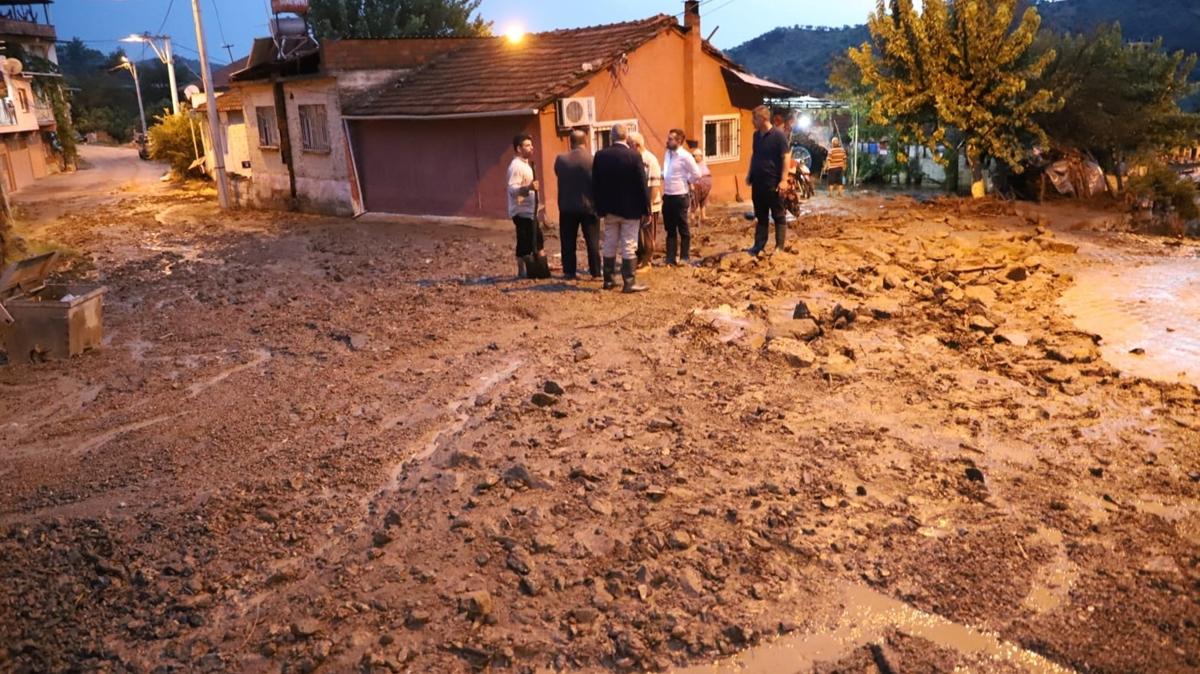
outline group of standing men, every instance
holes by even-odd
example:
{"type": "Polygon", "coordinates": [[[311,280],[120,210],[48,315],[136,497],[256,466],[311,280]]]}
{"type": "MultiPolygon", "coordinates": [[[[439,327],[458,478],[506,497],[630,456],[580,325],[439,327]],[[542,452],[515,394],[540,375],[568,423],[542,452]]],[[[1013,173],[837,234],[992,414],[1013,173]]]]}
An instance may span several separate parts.
{"type": "MultiPolygon", "coordinates": [[[[711,175],[688,147],[685,132],[676,128],[669,131],[663,164],[644,148],[644,139],[621,123],[610,129],[612,145],[592,155],[587,148],[588,134],[578,129],[570,134],[570,152],[559,155],[555,161],[564,277],[574,279],[577,274],[576,243],[581,230],[585,240],[591,277],[602,276],[604,289],[614,289],[617,259],[621,261],[622,291],[629,294],[649,289],[637,283],[639,233],[660,207],[666,235],[666,261],[668,265],[690,264],[691,236],[689,213],[695,192],[711,189],[711,175]]],[[[787,227],[783,196],[788,188],[787,170],[790,165],[790,145],[784,133],[771,125],[769,108],[762,106],[754,110],[755,135],[747,183],[751,186],[757,225],[751,255],[759,255],[768,243],[770,221],[774,220],[777,250],[786,245],[787,227]]],[[[507,172],[508,210],[516,228],[518,276],[525,276],[528,266],[543,254],[543,238],[537,223],[539,184],[531,162],[534,152],[532,138],[523,133],[514,138],[514,158],[507,172]]]]}

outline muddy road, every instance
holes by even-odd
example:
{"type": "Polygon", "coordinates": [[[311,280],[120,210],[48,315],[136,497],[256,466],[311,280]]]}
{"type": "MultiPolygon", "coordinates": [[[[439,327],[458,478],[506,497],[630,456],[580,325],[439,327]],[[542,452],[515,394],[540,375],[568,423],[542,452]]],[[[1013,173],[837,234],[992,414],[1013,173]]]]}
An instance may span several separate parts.
{"type": "MultiPolygon", "coordinates": [[[[218,213],[207,194],[174,192],[125,195],[46,224],[37,234],[76,251],[67,273],[109,285],[106,348],[70,362],[0,367],[0,669],[8,671],[468,672],[472,671],[897,672],[1200,672],[1200,393],[1185,378],[1132,376],[1105,359],[1110,343],[1069,306],[1076,276],[1103,271],[1105,253],[1196,269],[1200,249],[1093,230],[1103,213],[864,196],[811,202],[790,251],[757,261],[737,252],[751,237],[736,211],[699,230],[701,267],[648,271],[651,293],[629,298],[589,283],[511,281],[510,228],[411,221],[360,222],[277,213],[218,213]]],[[[1189,344],[1184,321],[1137,341],[1147,356],[1189,344]]]]}

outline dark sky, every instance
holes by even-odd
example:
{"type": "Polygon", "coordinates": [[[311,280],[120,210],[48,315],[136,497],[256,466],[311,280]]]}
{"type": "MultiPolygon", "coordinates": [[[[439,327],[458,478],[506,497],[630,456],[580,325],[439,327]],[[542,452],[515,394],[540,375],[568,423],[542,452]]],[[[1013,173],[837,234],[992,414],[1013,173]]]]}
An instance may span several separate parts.
{"type": "MultiPolygon", "coordinates": [[[[116,41],[132,32],[159,31],[171,35],[180,55],[195,58],[196,38],[191,16],[191,0],[56,0],[50,11],[60,39],[82,38],[105,53],[121,45],[116,41]]],[[[840,25],[862,23],[875,4],[874,0],[839,0],[835,3],[816,0],[704,0],[702,11],[705,34],[719,25],[720,29],[712,40],[719,47],[727,49],[781,25],[840,25]]],[[[607,0],[603,2],[550,0],[483,0],[480,13],[495,24],[494,29],[498,33],[515,24],[532,31],[624,21],[660,13],[681,13],[683,0],[607,0]]],[[[229,57],[222,44],[230,44],[234,56],[245,56],[253,37],[267,35],[268,0],[199,0],[213,62],[226,62],[229,57]]],[[[133,45],[127,48],[138,56],[143,47],[133,45]]]]}

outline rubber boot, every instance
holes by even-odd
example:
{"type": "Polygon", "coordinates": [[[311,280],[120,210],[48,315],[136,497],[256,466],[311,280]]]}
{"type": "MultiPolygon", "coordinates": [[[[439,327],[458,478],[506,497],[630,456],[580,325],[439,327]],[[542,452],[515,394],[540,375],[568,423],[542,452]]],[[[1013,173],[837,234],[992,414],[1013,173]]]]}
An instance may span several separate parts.
{"type": "Polygon", "coordinates": [[[614,276],[615,274],[616,258],[603,258],[603,290],[610,290],[615,288],[615,283],[614,276]]]}
{"type": "Polygon", "coordinates": [[[787,224],[775,224],[776,231],[775,235],[776,243],[776,252],[784,252],[786,247],[788,230],[787,224]]]}
{"type": "Polygon", "coordinates": [[[669,233],[666,238],[666,264],[669,266],[675,266],[677,259],[678,237],[676,234],[669,233]]]}
{"type": "Polygon", "coordinates": [[[646,286],[637,284],[635,275],[636,267],[636,260],[622,260],[623,293],[628,294],[644,292],[650,289],[646,286]]]}
{"type": "Polygon", "coordinates": [[[517,279],[524,279],[528,276],[527,272],[526,261],[524,257],[519,257],[516,259],[517,263],[517,279]]]}
{"type": "Polygon", "coordinates": [[[691,240],[690,233],[680,235],[680,249],[679,254],[681,262],[685,265],[690,264],[691,260],[690,250],[691,240]]]}

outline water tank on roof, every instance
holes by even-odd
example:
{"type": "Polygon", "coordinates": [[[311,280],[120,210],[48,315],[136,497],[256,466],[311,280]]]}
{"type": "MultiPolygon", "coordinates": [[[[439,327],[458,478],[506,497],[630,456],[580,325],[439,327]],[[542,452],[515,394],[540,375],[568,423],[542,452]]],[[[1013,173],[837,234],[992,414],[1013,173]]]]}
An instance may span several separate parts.
{"type": "Polygon", "coordinates": [[[270,20],[271,31],[273,36],[277,38],[298,37],[302,37],[308,35],[308,28],[306,22],[303,18],[290,16],[286,17],[277,17],[270,20]]]}

